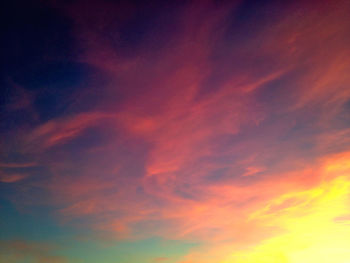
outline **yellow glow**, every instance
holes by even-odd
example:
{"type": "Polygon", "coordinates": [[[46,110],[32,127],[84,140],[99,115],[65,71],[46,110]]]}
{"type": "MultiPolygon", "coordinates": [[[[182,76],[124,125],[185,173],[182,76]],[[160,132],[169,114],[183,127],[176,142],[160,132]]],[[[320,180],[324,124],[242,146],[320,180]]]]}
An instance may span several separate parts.
{"type": "Polygon", "coordinates": [[[223,262],[226,263],[330,263],[350,263],[350,178],[349,173],[350,163],[350,159],[343,156],[325,163],[327,164],[321,169],[325,179],[331,177],[316,187],[306,191],[295,192],[284,195],[271,202],[269,206],[262,209],[256,212],[252,215],[250,220],[256,220],[262,223],[265,227],[274,226],[280,228],[280,234],[265,240],[258,244],[249,248],[233,254],[223,262]]]}

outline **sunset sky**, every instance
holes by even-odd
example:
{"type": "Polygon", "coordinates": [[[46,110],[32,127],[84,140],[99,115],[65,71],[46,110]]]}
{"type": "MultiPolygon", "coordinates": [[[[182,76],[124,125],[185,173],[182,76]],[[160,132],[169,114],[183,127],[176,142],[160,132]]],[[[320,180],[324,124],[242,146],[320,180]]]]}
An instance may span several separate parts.
{"type": "Polygon", "coordinates": [[[289,1],[259,0],[136,1],[88,0],[10,0],[1,7],[0,180],[0,263],[350,263],[350,0],[289,1]]]}

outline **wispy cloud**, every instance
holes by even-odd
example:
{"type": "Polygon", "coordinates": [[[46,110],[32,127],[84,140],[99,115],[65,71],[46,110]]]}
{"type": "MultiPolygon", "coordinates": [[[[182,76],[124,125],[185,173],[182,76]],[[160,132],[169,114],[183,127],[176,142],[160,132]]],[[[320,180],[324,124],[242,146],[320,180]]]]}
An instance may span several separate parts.
{"type": "MultiPolygon", "coordinates": [[[[145,6],[140,17],[138,6],[126,3],[118,5],[106,1],[85,3],[75,1],[57,6],[74,24],[72,29],[78,56],[74,59],[91,67],[93,81],[77,91],[85,107],[26,127],[18,146],[21,154],[32,157],[28,163],[2,162],[0,168],[12,173],[0,173],[0,181],[10,183],[26,179],[26,173],[16,173],[15,169],[39,166],[46,169],[30,183],[51,196],[44,202],[56,208],[54,214],[59,222],[86,227],[92,231],[117,238],[120,242],[157,236],[165,239],[201,243],[178,261],[182,263],[231,262],[325,262],[331,258],[336,263],[342,263],[350,258],[348,251],[349,180],[349,118],[350,82],[349,37],[348,4],[344,1],[334,3],[307,1],[279,4],[267,3],[262,6],[245,1],[218,3],[212,1],[184,3],[152,12],[156,7],[145,6]],[[87,98],[96,97],[93,104],[87,98]]],[[[44,262],[50,259],[50,249],[45,249],[41,257],[36,246],[10,245],[44,262]]],[[[153,262],[176,262],[169,256],[153,257],[153,262]]],[[[51,262],[63,260],[53,257],[51,262]]]]}
{"type": "Polygon", "coordinates": [[[58,255],[54,255],[54,251],[55,247],[47,244],[36,242],[30,242],[22,240],[11,240],[9,241],[1,241],[1,252],[0,259],[5,262],[10,262],[16,263],[25,261],[27,262],[50,263],[48,262],[55,263],[62,263],[69,262],[64,258],[58,255]]]}

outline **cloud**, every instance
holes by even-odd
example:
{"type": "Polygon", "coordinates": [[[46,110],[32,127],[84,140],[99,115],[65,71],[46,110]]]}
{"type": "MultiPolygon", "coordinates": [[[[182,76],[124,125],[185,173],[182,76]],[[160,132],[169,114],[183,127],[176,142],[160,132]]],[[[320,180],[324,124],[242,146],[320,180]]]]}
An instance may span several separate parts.
{"type": "Polygon", "coordinates": [[[22,240],[12,240],[10,241],[1,241],[1,252],[0,259],[5,262],[13,263],[17,263],[25,261],[28,262],[49,263],[63,263],[68,262],[64,257],[54,255],[53,250],[56,249],[52,246],[47,244],[35,242],[30,242],[22,240]]]}
{"type": "Polygon", "coordinates": [[[0,168],[21,168],[32,167],[36,166],[36,163],[32,162],[28,163],[0,163],[0,168]]]}
{"type": "Polygon", "coordinates": [[[7,183],[14,183],[22,180],[28,177],[30,175],[24,170],[27,168],[32,168],[36,166],[37,166],[37,164],[33,162],[28,162],[30,163],[0,163],[0,182],[7,183]]]}
{"type": "MultiPolygon", "coordinates": [[[[205,257],[201,254],[204,248],[196,250],[189,254],[183,262],[211,262],[212,258],[216,258],[220,262],[270,262],[274,260],[281,262],[327,262],[332,255],[334,262],[343,262],[350,257],[347,247],[348,241],[345,232],[349,231],[348,227],[343,227],[348,217],[344,216],[342,221],[340,215],[347,214],[349,199],[349,152],[330,156],[323,160],[319,172],[323,178],[321,182],[311,187],[299,189],[292,187],[286,191],[268,199],[259,205],[260,209],[256,207],[248,212],[249,216],[244,220],[245,224],[254,226],[253,235],[260,238],[251,243],[245,243],[243,237],[249,235],[245,228],[240,228],[243,233],[236,239],[209,243],[205,257]]],[[[229,237],[234,236],[230,233],[229,237]]]]}
{"type": "Polygon", "coordinates": [[[107,119],[112,117],[111,114],[95,112],[89,113],[84,113],[69,117],[55,120],[51,120],[41,125],[33,130],[27,138],[27,142],[30,147],[42,150],[64,143],[73,139],[80,135],[84,130],[88,128],[97,124],[102,120],[107,119]]]}
{"type": "MultiPolygon", "coordinates": [[[[140,225],[168,223],[172,226],[158,229],[150,226],[148,235],[153,231],[158,235],[181,238],[188,236],[203,239],[223,239],[226,235],[224,229],[230,224],[247,230],[247,240],[256,229],[243,225],[244,219],[230,222],[230,215],[234,212],[240,218],[247,218],[243,207],[251,205],[258,207],[262,202],[289,189],[290,180],[302,178],[298,173],[311,178],[304,184],[316,184],[319,178],[307,167],[320,156],[311,150],[304,155],[310,154],[305,161],[302,148],[305,142],[322,148],[323,142],[316,141],[308,132],[319,134],[320,127],[327,125],[328,112],[317,115],[307,109],[307,105],[324,106],[331,109],[334,101],[340,107],[349,95],[342,84],[347,82],[343,71],[349,67],[344,58],[346,44],[340,40],[344,32],[335,30],[336,26],[344,23],[341,10],[326,15],[324,20],[315,23],[318,12],[312,12],[311,17],[301,17],[297,12],[285,17],[277,16],[278,23],[269,27],[261,25],[247,42],[246,47],[224,40],[229,29],[230,16],[240,10],[235,6],[215,6],[209,2],[199,8],[195,3],[178,10],[177,31],[165,36],[168,40],[160,49],[140,50],[137,56],[123,57],[117,53],[119,46],[103,34],[113,20],[108,12],[109,4],[99,4],[98,8],[106,13],[106,20],[101,21],[98,15],[96,25],[90,28],[83,13],[76,20],[79,44],[85,49],[80,58],[110,75],[110,84],[102,87],[102,91],[116,98],[119,92],[123,93],[123,105],[115,106],[112,99],[101,103],[99,111],[83,113],[51,120],[33,130],[28,137],[28,141],[43,151],[55,146],[66,144],[67,149],[74,138],[79,138],[87,128],[109,129],[115,133],[108,146],[99,148],[98,155],[93,152],[86,153],[86,160],[81,162],[82,168],[74,168],[78,174],[59,177],[62,170],[51,169],[56,176],[49,189],[59,196],[64,195],[62,214],[66,216],[97,217],[98,227],[131,233],[140,225]],[[142,141],[146,146],[145,157],[139,163],[145,167],[135,175],[130,175],[127,168],[113,172],[98,167],[99,155],[110,156],[120,156],[120,141],[127,138],[129,143],[142,141]],[[313,49],[318,41],[328,41],[332,48],[325,50],[323,46],[313,49]],[[301,115],[318,120],[309,128],[301,115]],[[269,62],[265,69],[255,62],[260,59],[269,62]],[[246,62],[241,71],[239,61],[233,59],[236,55],[246,62]],[[233,70],[226,72],[219,70],[220,64],[233,70]],[[287,98],[291,101],[285,106],[279,102],[287,98]],[[301,134],[292,134],[300,125],[301,134]],[[275,91],[270,98],[260,96],[275,91]],[[227,57],[220,57],[220,46],[227,57]],[[206,83],[211,83],[211,89],[205,90],[206,83]],[[332,92],[329,86],[335,84],[334,79],[337,84],[332,92]],[[333,19],[336,23],[329,25],[328,21],[333,19]],[[126,89],[134,90],[131,96],[126,89]],[[211,219],[212,214],[221,215],[211,219]],[[319,33],[315,28],[323,28],[319,33]],[[201,218],[207,218],[206,222],[202,222],[201,218]],[[305,68],[307,73],[300,73],[305,68]],[[239,213],[235,207],[242,209],[239,213]]],[[[124,158],[109,159],[115,168],[123,166],[124,158]]],[[[75,164],[63,159],[66,172],[75,164]]],[[[129,150],[136,152],[141,150],[137,147],[129,150]]]]}
{"type": "Polygon", "coordinates": [[[20,181],[29,176],[26,174],[8,174],[0,172],[0,182],[7,183],[12,183],[20,181]]]}
{"type": "MultiPolygon", "coordinates": [[[[64,114],[28,129],[23,139],[22,154],[31,155],[36,163],[0,163],[0,168],[27,168],[37,164],[47,169],[34,184],[50,194],[47,203],[54,206],[57,220],[121,239],[140,239],[157,236],[167,239],[200,242],[200,246],[192,250],[180,262],[204,263],[209,262],[310,262],[313,254],[321,262],[330,256],[337,263],[341,263],[338,252],[348,259],[347,238],[340,235],[348,221],[349,169],[348,102],[350,98],[348,71],[350,67],[347,49],[349,45],[347,14],[348,6],[343,2],[336,6],[320,3],[297,3],[279,7],[281,12],[273,12],[263,19],[259,16],[245,20],[243,3],[223,4],[193,2],[174,9],[173,13],[159,14],[157,21],[167,22],[165,31],[158,22],[143,29],[144,20],[138,21],[137,7],[125,3],[120,6],[105,1],[84,3],[76,1],[60,8],[72,17],[74,35],[79,51],[77,60],[89,64],[95,71],[96,81],[79,90],[82,99],[87,93],[106,94],[86,111],[64,114]],[[123,40],[123,27],[134,32],[139,26],[145,33],[123,40]]],[[[1,182],[15,182],[26,177],[20,173],[7,174],[0,174],[1,182]]],[[[16,249],[38,257],[37,246],[16,249]]],[[[147,8],[143,11],[148,19],[152,12],[147,8]]],[[[156,258],[154,262],[172,261],[165,258],[156,258]]],[[[46,249],[44,254],[43,263],[50,256],[46,249]]]]}
{"type": "Polygon", "coordinates": [[[152,261],[155,263],[165,262],[169,260],[169,258],[165,257],[160,257],[156,258],[152,261]]]}
{"type": "Polygon", "coordinates": [[[9,102],[7,103],[6,108],[7,110],[12,111],[20,110],[28,108],[32,108],[33,106],[34,97],[32,93],[28,91],[19,85],[13,82],[14,81],[9,81],[11,86],[11,90],[10,94],[12,95],[10,98],[9,102]]]}

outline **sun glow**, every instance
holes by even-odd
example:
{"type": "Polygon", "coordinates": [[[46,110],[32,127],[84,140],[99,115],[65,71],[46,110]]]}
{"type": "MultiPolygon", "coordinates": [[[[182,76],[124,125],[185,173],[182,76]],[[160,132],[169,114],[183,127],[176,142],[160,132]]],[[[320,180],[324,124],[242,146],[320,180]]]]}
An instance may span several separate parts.
{"type": "Polygon", "coordinates": [[[349,213],[350,197],[350,161],[349,154],[331,159],[322,169],[325,180],[319,185],[309,190],[289,193],[278,198],[271,202],[269,206],[253,214],[252,218],[263,221],[265,226],[278,226],[281,230],[281,234],[263,241],[258,245],[231,255],[224,263],[245,263],[249,262],[260,263],[270,262],[283,263],[326,263],[330,262],[337,263],[346,263],[350,262],[350,217],[349,213]],[[274,209],[271,207],[279,207],[274,209]]]}

